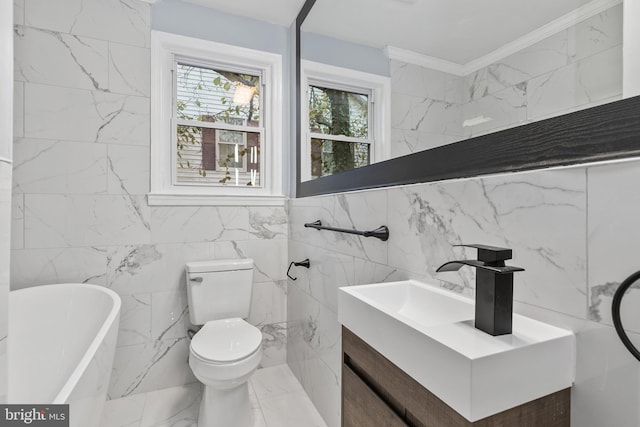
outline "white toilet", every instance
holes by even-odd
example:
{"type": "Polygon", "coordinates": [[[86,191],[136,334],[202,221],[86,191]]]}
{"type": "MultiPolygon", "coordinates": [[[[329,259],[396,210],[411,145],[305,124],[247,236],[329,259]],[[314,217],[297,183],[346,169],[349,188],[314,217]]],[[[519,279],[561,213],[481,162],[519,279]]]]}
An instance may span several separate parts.
{"type": "Polygon", "coordinates": [[[248,392],[248,379],[257,368],[261,360],[262,354],[261,346],[262,336],[260,330],[245,321],[249,314],[253,284],[253,259],[230,259],[188,263],[186,267],[188,300],[191,324],[204,326],[193,336],[190,346],[189,364],[195,376],[205,386],[199,412],[199,427],[250,427],[253,421],[248,392]]]}

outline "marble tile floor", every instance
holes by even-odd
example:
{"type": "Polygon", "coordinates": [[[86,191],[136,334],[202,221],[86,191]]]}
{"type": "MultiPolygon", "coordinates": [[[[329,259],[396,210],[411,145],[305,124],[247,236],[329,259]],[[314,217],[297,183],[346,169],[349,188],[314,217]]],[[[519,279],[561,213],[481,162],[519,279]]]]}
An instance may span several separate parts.
{"type": "MultiPolygon", "coordinates": [[[[101,427],[198,427],[197,419],[201,395],[201,384],[195,383],[126,397],[107,401],[103,413],[101,427]]],[[[254,412],[254,427],[326,427],[325,423],[286,364],[257,370],[249,382],[251,405],[254,412]]]]}

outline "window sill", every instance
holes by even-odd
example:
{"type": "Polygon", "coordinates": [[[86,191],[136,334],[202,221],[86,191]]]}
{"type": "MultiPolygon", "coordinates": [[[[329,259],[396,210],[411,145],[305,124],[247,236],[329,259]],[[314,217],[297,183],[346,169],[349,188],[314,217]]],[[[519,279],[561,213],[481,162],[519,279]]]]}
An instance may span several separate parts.
{"type": "Polygon", "coordinates": [[[167,194],[149,193],[147,196],[148,205],[153,206],[285,206],[286,197],[281,196],[245,196],[202,195],[186,194],[167,194]]]}

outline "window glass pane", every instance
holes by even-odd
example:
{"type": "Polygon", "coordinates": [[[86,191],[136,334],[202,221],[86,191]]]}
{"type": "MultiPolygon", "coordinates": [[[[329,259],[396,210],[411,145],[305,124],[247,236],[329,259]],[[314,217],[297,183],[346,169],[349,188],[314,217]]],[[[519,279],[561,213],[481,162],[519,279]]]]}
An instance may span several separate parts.
{"type": "Polygon", "coordinates": [[[370,161],[370,144],[366,143],[349,142],[315,139],[311,139],[311,174],[313,179],[369,165],[370,161]]]}
{"type": "Polygon", "coordinates": [[[368,138],[369,121],[369,95],[315,86],[309,86],[309,115],[310,131],[331,135],[341,135],[362,138],[368,138]]]}
{"type": "Polygon", "coordinates": [[[238,131],[218,130],[217,133],[217,138],[218,142],[222,142],[229,143],[239,144],[243,143],[243,139],[246,133],[238,131]]]}
{"type": "Polygon", "coordinates": [[[243,171],[245,168],[245,158],[239,154],[243,149],[245,147],[238,144],[229,144],[219,143],[218,147],[219,157],[223,163],[216,164],[216,170],[222,170],[226,167],[233,168],[241,168],[243,171]]]}
{"type": "Polygon", "coordinates": [[[176,178],[178,184],[206,183],[212,185],[241,186],[260,186],[260,152],[261,148],[260,133],[253,132],[228,131],[216,129],[178,125],[177,130],[177,145],[176,178]]]}
{"type": "Polygon", "coordinates": [[[216,70],[178,62],[176,74],[177,107],[176,116],[180,119],[215,122],[221,122],[236,125],[242,125],[258,127],[260,122],[260,77],[256,75],[243,74],[220,70],[216,70]]]}

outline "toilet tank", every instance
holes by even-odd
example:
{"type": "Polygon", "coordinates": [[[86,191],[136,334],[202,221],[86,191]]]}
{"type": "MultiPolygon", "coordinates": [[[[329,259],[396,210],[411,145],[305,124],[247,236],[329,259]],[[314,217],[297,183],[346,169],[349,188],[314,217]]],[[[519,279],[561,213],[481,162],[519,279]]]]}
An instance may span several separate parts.
{"type": "Polygon", "coordinates": [[[195,325],[203,325],[208,321],[235,317],[247,318],[249,314],[253,285],[253,259],[225,259],[187,263],[186,268],[188,303],[191,323],[195,325]]]}

